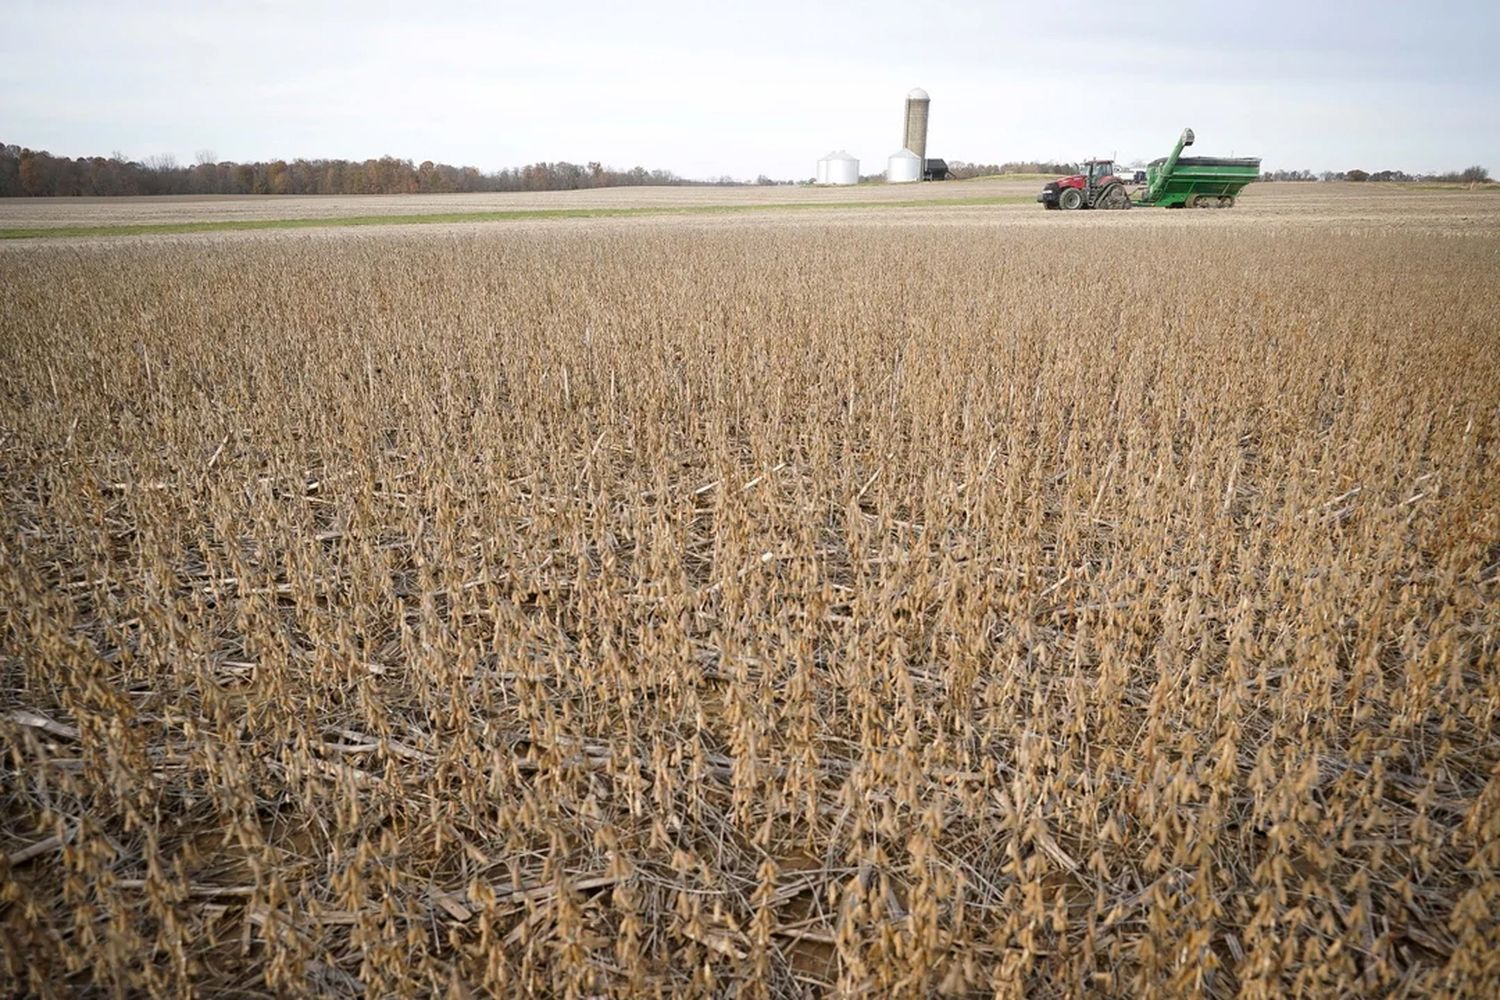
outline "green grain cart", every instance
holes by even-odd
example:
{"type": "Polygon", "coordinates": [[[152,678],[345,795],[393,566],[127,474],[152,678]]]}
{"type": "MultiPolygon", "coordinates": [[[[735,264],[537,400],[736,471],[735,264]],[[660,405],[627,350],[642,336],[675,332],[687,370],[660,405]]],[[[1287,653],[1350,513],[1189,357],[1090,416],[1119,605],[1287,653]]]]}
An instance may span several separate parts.
{"type": "Polygon", "coordinates": [[[1245,185],[1259,178],[1261,160],[1257,157],[1235,158],[1181,157],[1182,149],[1194,143],[1194,132],[1189,128],[1184,131],[1169,157],[1152,161],[1147,167],[1147,188],[1139,203],[1164,207],[1232,207],[1236,197],[1245,185]]]}
{"type": "Polygon", "coordinates": [[[1136,206],[1231,208],[1243,186],[1259,178],[1260,158],[1182,157],[1182,150],[1194,142],[1194,132],[1189,128],[1184,130],[1170,155],[1150,163],[1144,176],[1145,187],[1131,198],[1130,180],[1116,176],[1113,160],[1087,160],[1082,173],[1048,183],[1037,200],[1049,209],[1121,209],[1136,206]]]}

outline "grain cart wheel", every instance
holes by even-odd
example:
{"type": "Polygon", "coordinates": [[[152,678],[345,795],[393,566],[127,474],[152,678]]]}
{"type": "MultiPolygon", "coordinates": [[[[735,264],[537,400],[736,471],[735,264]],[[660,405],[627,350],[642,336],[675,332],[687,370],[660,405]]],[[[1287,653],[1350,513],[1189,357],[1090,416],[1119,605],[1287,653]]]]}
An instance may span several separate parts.
{"type": "Polygon", "coordinates": [[[1121,184],[1116,183],[1108,186],[1100,195],[1095,204],[1097,208],[1109,210],[1121,210],[1130,208],[1130,197],[1121,184]]]}
{"type": "Polygon", "coordinates": [[[1076,210],[1083,207],[1084,201],[1081,191],[1076,188],[1066,188],[1060,194],[1058,200],[1060,208],[1067,210],[1076,210]]]}
{"type": "Polygon", "coordinates": [[[1235,204],[1235,198],[1232,196],[1224,196],[1219,199],[1218,207],[1223,208],[1232,208],[1235,204]]]}

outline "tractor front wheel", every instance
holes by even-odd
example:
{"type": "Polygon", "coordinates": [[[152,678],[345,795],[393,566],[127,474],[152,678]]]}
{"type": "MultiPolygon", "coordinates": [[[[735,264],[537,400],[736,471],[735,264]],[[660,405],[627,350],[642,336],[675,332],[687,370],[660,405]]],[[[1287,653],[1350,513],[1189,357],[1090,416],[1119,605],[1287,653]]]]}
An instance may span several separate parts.
{"type": "Polygon", "coordinates": [[[1066,188],[1060,194],[1058,200],[1060,208],[1067,210],[1076,210],[1083,207],[1084,201],[1081,191],[1076,188],[1066,188]]]}

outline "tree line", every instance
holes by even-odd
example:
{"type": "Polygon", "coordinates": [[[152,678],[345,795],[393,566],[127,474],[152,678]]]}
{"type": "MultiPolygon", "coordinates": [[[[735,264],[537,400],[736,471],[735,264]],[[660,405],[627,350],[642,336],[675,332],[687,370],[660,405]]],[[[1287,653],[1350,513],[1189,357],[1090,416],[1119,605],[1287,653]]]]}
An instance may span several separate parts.
{"type": "Polygon", "coordinates": [[[389,156],[361,161],[338,159],[302,159],[247,163],[217,160],[209,153],[200,154],[192,165],[180,165],[171,157],[152,157],[143,162],[128,160],[120,155],[70,158],[0,142],[0,196],[237,195],[260,194],[387,194],[540,191],[644,185],[739,184],[728,176],[708,181],[688,181],[667,170],[615,169],[598,163],[543,162],[485,173],[472,166],[459,167],[425,161],[419,164],[389,156]]]}
{"type": "Polygon", "coordinates": [[[955,160],[948,163],[949,177],[953,179],[965,179],[1002,174],[1012,174],[1021,173],[1066,176],[1077,173],[1079,168],[1077,164],[1040,161],[1013,161],[1000,164],[990,163],[973,163],[960,160],[955,160]]]}
{"type": "MultiPolygon", "coordinates": [[[[543,162],[485,173],[473,167],[386,157],[356,161],[341,159],[301,159],[245,163],[218,160],[209,152],[200,153],[192,165],[182,165],[169,155],[134,162],[120,155],[69,158],[0,142],[0,196],[36,196],[327,194],[331,195],[543,191],[646,185],[734,185],[743,183],[727,176],[704,181],[683,179],[669,170],[615,169],[598,163],[543,162]]],[[[1472,166],[1460,171],[1432,174],[1410,174],[1397,170],[1370,172],[1358,169],[1346,171],[1279,170],[1262,173],[1262,181],[1419,181],[1480,184],[1490,178],[1484,166],[1472,166]]],[[[1062,176],[1078,172],[1078,164],[1040,161],[977,163],[956,160],[948,162],[949,176],[955,179],[1022,173],[1062,176]]],[[[754,184],[782,183],[761,175],[754,184]]]]}
{"type": "Polygon", "coordinates": [[[1295,182],[1328,181],[1374,182],[1407,181],[1450,183],[1485,183],[1491,178],[1486,167],[1475,165],[1462,170],[1443,173],[1413,174],[1398,170],[1386,170],[1371,172],[1360,169],[1341,171],[1281,170],[1264,172],[1261,176],[1261,181],[1284,181],[1295,182]]]}

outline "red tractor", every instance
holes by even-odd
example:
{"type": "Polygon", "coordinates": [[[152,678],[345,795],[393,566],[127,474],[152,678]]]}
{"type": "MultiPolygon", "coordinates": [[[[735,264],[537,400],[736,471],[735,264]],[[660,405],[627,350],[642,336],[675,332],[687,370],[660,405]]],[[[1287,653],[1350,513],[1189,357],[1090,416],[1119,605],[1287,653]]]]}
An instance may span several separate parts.
{"type": "Polygon", "coordinates": [[[1128,209],[1132,204],[1125,186],[1126,181],[1116,175],[1113,160],[1088,160],[1083,165],[1083,172],[1048,183],[1037,199],[1049,210],[1061,209],[1072,210],[1087,208],[1108,209],[1128,209]]]}

